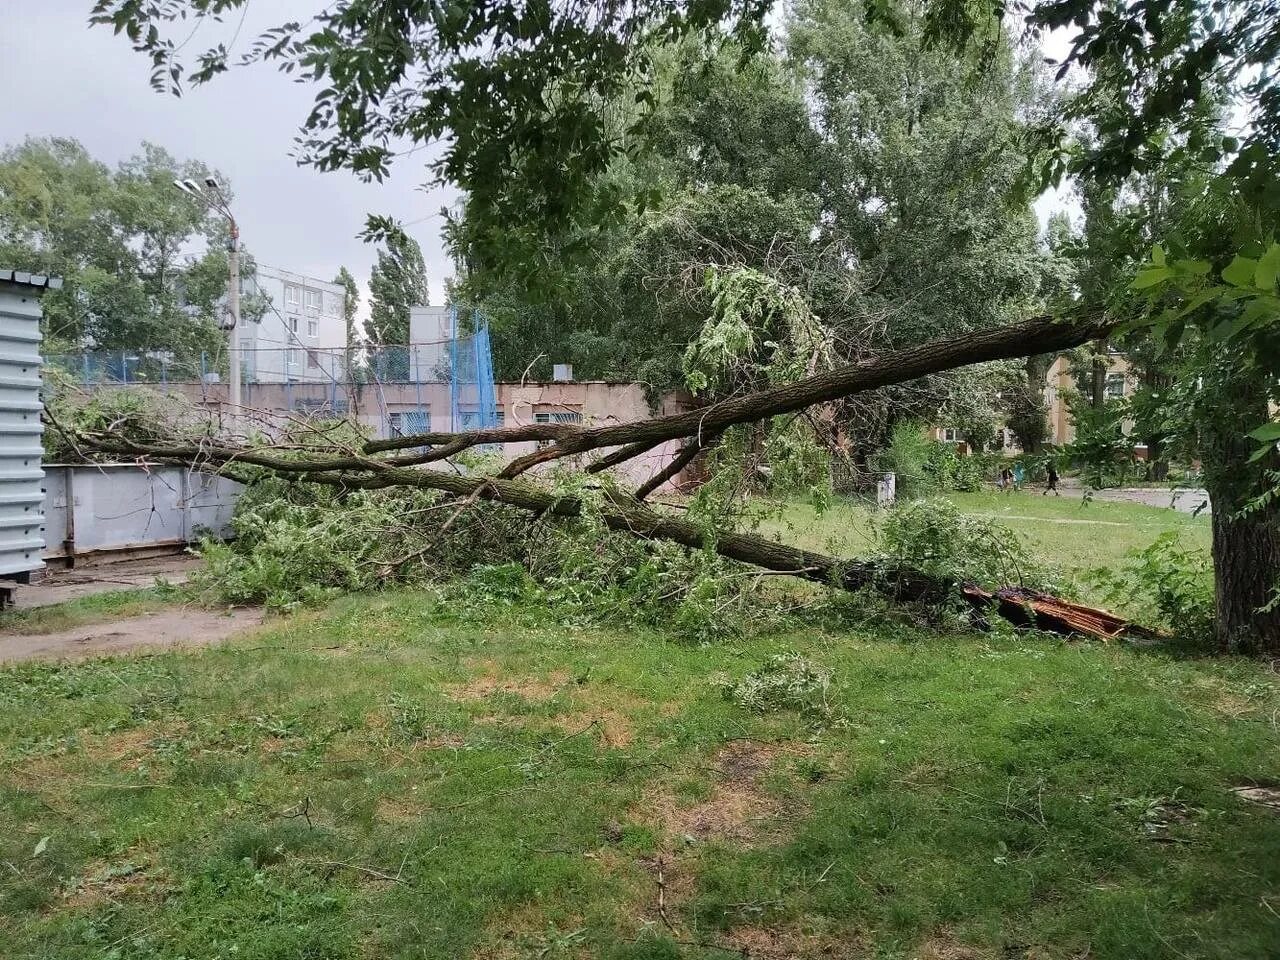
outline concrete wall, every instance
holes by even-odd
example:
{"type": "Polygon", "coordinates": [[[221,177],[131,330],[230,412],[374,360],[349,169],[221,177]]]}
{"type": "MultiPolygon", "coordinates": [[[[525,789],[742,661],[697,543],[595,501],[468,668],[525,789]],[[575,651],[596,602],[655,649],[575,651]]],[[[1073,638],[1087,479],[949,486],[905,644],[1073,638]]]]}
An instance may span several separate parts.
{"type": "Polygon", "coordinates": [[[270,305],[259,323],[244,321],[236,332],[242,355],[243,380],[278,383],[290,378],[307,381],[326,382],[339,375],[342,368],[341,352],[347,347],[343,305],[344,289],[339,285],[266,265],[258,265],[254,279],[245,283],[244,294],[259,293],[268,296],[270,305]]]}
{"type": "MultiPolygon", "coordinates": [[[[452,423],[450,388],[448,383],[336,385],[332,383],[256,383],[243,385],[243,405],[265,412],[260,422],[263,429],[280,428],[286,411],[333,415],[335,410],[352,417],[377,438],[392,437],[394,420],[416,430],[452,431],[463,427],[452,423]],[[421,429],[413,426],[426,420],[421,429]]],[[[694,406],[687,395],[674,393],[662,398],[656,411],[651,410],[643,388],[636,383],[572,382],[500,383],[496,385],[497,409],[501,425],[513,426],[537,423],[539,414],[579,414],[583,424],[596,426],[638,421],[657,414],[679,413],[694,406]]],[[[180,395],[209,410],[216,420],[225,417],[226,389],[225,384],[170,383],[166,392],[180,395]]],[[[643,481],[669,463],[679,450],[679,441],[668,441],[621,468],[621,475],[633,482],[643,481]]],[[[536,449],[536,442],[503,444],[502,454],[510,459],[536,449]]],[[[129,387],[108,385],[99,389],[125,389],[129,387]]],[[[677,479],[676,486],[687,480],[687,476],[677,479]]]]}

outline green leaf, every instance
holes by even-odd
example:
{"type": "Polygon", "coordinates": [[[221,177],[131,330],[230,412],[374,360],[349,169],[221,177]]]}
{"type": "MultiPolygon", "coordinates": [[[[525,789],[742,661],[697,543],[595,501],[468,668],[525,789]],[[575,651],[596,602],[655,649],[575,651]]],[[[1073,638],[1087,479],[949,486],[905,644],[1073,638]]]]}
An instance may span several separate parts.
{"type": "Polygon", "coordinates": [[[1151,259],[1152,263],[1158,266],[1164,266],[1166,262],[1166,256],[1164,247],[1158,243],[1153,246],[1151,259]]]}
{"type": "Polygon", "coordinates": [[[1227,283],[1236,287],[1244,287],[1252,285],[1257,270],[1257,261],[1237,255],[1228,267],[1222,271],[1222,279],[1227,283]]]}
{"type": "Polygon", "coordinates": [[[1204,276],[1208,275],[1211,269],[1211,264],[1206,260],[1200,260],[1178,259],[1173,262],[1173,266],[1178,272],[1191,274],[1197,276],[1204,276]]]}
{"type": "Polygon", "coordinates": [[[1168,267],[1160,266],[1145,269],[1138,273],[1131,285],[1131,289],[1145,289],[1156,285],[1174,276],[1174,271],[1168,267]]]}
{"type": "Polygon", "coordinates": [[[1272,243],[1258,261],[1254,276],[1254,282],[1257,287],[1269,291],[1275,287],[1280,269],[1280,244],[1272,243]]]}
{"type": "Polygon", "coordinates": [[[1174,318],[1181,318],[1215,299],[1220,295],[1220,291],[1214,288],[1208,288],[1200,291],[1188,298],[1177,312],[1174,318]]]}
{"type": "Polygon", "coordinates": [[[38,857],[45,852],[51,839],[51,836],[44,836],[36,843],[32,856],[34,857],[38,857]]]}
{"type": "Polygon", "coordinates": [[[1249,433],[1248,436],[1261,442],[1273,442],[1280,441],[1280,422],[1270,422],[1257,428],[1249,433]]]}

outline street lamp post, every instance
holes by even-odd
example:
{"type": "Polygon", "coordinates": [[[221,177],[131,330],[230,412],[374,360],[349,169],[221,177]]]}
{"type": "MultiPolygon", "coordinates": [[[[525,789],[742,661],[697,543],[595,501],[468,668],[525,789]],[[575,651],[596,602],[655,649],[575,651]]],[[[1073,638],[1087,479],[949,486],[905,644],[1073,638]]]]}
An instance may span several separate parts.
{"type": "Polygon", "coordinates": [[[229,225],[228,260],[228,318],[221,324],[228,334],[229,376],[229,403],[233,424],[241,413],[241,369],[237,335],[240,319],[239,241],[239,228],[219,184],[213,177],[207,177],[204,182],[205,190],[193,180],[173,180],[174,186],[181,191],[200,200],[210,209],[226,218],[229,225]]]}

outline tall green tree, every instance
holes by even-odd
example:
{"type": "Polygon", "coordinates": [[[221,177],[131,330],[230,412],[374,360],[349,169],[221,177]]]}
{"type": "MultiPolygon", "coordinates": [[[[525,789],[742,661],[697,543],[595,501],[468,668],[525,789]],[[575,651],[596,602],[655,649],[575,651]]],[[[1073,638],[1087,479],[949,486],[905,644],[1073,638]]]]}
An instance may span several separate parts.
{"type": "MultiPolygon", "coordinates": [[[[48,351],[136,349],[166,351],[183,360],[219,347],[224,338],[218,328],[226,290],[226,224],[191,197],[173,188],[173,179],[202,179],[215,173],[199,162],[178,160],[156,145],[143,144],[141,152],[113,169],[91,157],[82,145],[68,138],[31,139],[0,152],[0,262],[63,277],[65,286],[43,298],[48,351]],[[206,252],[193,258],[188,251],[202,245],[206,252]]],[[[250,323],[262,312],[248,300],[241,314],[250,323]]],[[[245,275],[252,274],[252,258],[246,258],[245,275]]]]}
{"type": "Polygon", "coordinates": [[[417,305],[426,305],[428,294],[425,266],[419,243],[401,231],[394,231],[386,238],[384,247],[378,251],[377,258],[370,277],[370,312],[368,333],[373,342],[380,345],[408,344],[410,308],[417,305]]]}
{"type": "Polygon", "coordinates": [[[341,266],[333,282],[343,287],[343,314],[346,334],[345,339],[347,350],[352,351],[357,347],[359,338],[356,326],[356,318],[360,300],[360,295],[357,282],[354,277],[345,266],[341,266]]]}

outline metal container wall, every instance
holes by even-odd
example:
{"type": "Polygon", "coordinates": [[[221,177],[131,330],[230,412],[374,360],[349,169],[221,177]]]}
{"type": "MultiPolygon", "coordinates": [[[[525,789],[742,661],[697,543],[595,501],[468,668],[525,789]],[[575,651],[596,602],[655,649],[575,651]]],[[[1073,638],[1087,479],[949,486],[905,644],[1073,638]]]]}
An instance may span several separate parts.
{"type": "Polygon", "coordinates": [[[225,478],[193,472],[179,466],[140,466],[132,463],[86,466],[47,466],[48,511],[46,529],[47,559],[104,558],[109,555],[166,548],[179,548],[206,535],[217,538],[231,535],[230,520],[241,486],[225,478]]]}
{"type": "MultiPolygon", "coordinates": [[[[41,428],[41,361],[39,353],[41,308],[38,290],[20,283],[0,282],[0,577],[17,577],[43,567],[43,485],[41,428]]],[[[0,280],[8,280],[12,273],[0,270],[0,280]]]]}

